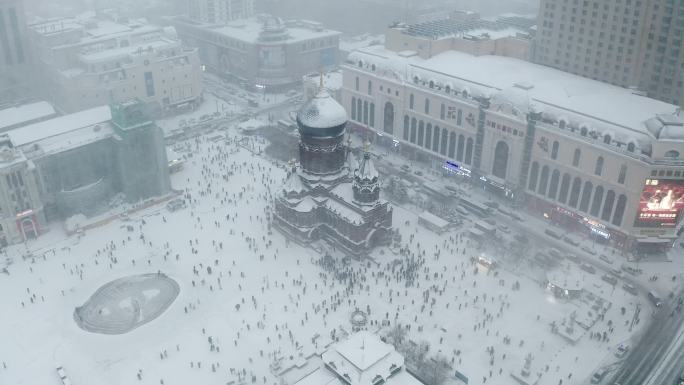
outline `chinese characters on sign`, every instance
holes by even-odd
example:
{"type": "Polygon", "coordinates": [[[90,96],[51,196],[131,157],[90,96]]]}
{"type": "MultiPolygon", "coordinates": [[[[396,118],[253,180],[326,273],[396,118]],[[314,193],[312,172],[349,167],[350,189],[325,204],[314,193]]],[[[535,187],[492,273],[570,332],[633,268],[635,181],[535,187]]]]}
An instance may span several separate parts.
{"type": "Polygon", "coordinates": [[[674,227],[678,223],[678,219],[684,207],[684,181],[680,180],[647,179],[641,195],[635,221],[635,227],[674,227]]]}

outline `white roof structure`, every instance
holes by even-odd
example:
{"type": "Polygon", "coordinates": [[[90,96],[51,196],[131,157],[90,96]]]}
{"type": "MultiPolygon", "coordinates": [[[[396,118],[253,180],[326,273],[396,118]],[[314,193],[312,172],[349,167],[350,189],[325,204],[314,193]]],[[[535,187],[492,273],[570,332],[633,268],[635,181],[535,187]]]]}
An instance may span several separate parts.
{"type": "MultiPolygon", "coordinates": [[[[261,32],[270,21],[262,17],[253,17],[232,21],[219,26],[192,22],[199,26],[205,27],[218,34],[248,43],[253,44],[258,43],[261,32]]],[[[283,40],[278,41],[282,43],[294,43],[320,38],[337,36],[341,32],[321,28],[319,23],[314,23],[302,21],[285,21],[280,25],[275,27],[284,27],[286,34],[283,40]]],[[[268,24],[267,28],[275,28],[268,24]]]]}
{"type": "MultiPolygon", "coordinates": [[[[390,383],[400,373],[404,363],[404,358],[390,345],[382,342],[378,336],[367,331],[361,331],[351,336],[348,340],[338,344],[322,354],[322,359],[328,368],[336,373],[350,385],[372,385],[380,380],[390,383]]],[[[409,375],[413,380],[415,384],[421,384],[416,379],[409,375]]],[[[404,385],[406,381],[398,381],[404,385]]]]}
{"type": "Polygon", "coordinates": [[[300,122],[308,127],[315,128],[328,128],[342,125],[347,122],[347,115],[346,111],[338,102],[334,100],[326,90],[322,89],[318,94],[305,105],[302,108],[298,113],[298,118],[300,122]]]}
{"type": "Polygon", "coordinates": [[[425,211],[419,215],[419,219],[428,223],[440,229],[443,229],[449,226],[449,222],[427,211],[425,211]]]}
{"type": "Polygon", "coordinates": [[[363,180],[369,180],[377,179],[379,176],[378,172],[373,163],[369,153],[365,153],[363,158],[359,167],[357,176],[363,180]]]}
{"type": "Polygon", "coordinates": [[[48,118],[56,115],[56,112],[53,106],[49,103],[45,101],[32,103],[0,110],[0,132],[8,129],[38,120],[48,118]]]}
{"type": "Polygon", "coordinates": [[[64,134],[84,128],[111,121],[111,111],[109,106],[101,106],[72,114],[59,117],[8,131],[7,134],[15,146],[20,146],[64,134]]]}
{"type": "Polygon", "coordinates": [[[509,102],[516,105],[523,101],[523,108],[535,107],[538,111],[556,115],[567,115],[595,126],[607,126],[625,141],[649,138],[644,122],[659,114],[674,114],[677,106],[635,94],[630,90],[517,59],[492,55],[474,56],[460,51],[447,51],[426,60],[406,52],[393,52],[382,46],[371,46],[354,51],[348,57],[349,65],[374,65],[376,75],[400,80],[406,83],[414,83],[415,79],[450,88],[455,91],[467,91],[469,95],[493,96],[500,101],[514,95],[509,102]],[[512,88],[519,88],[515,92],[507,91],[512,88]]]}

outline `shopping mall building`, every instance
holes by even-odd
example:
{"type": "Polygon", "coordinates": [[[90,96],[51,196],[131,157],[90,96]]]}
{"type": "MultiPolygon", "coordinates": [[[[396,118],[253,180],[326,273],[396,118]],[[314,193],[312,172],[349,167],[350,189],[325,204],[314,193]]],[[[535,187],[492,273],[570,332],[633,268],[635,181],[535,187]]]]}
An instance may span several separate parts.
{"type": "Polygon", "coordinates": [[[342,103],[350,113],[350,127],[373,133],[376,142],[394,147],[414,158],[459,171],[486,190],[500,194],[566,228],[631,251],[649,251],[671,247],[679,229],[684,197],[684,115],[673,105],[640,96],[626,89],[584,78],[510,57],[480,56],[449,50],[428,58],[421,58],[413,51],[392,51],[382,46],[372,46],[352,52],[343,66],[342,103]]]}

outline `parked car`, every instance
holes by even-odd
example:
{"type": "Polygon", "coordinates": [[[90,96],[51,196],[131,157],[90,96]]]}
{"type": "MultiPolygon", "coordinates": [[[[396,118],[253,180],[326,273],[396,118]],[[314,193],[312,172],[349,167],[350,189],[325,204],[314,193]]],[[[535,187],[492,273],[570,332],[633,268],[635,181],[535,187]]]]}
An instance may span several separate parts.
{"type": "Polygon", "coordinates": [[[595,274],[596,270],[592,265],[586,263],[582,263],[580,266],[581,269],[591,274],[595,274]]]}
{"type": "Polygon", "coordinates": [[[579,257],[575,254],[570,253],[565,255],[566,259],[567,259],[576,263],[581,263],[581,261],[579,257]]]}
{"type": "Polygon", "coordinates": [[[633,285],[625,283],[622,287],[625,291],[633,295],[637,295],[638,291],[637,290],[633,285]]]}
{"type": "Polygon", "coordinates": [[[582,246],[581,249],[582,250],[586,252],[591,255],[595,255],[598,253],[590,247],[588,246],[582,246]]]}
{"type": "Polygon", "coordinates": [[[617,280],[618,281],[616,277],[608,274],[605,274],[600,278],[604,281],[614,286],[615,285],[617,284],[617,280]]]}
{"type": "Polygon", "coordinates": [[[608,369],[606,368],[602,368],[598,370],[592,375],[590,382],[593,384],[597,384],[601,383],[604,378],[607,374],[608,373],[608,369]]]}
{"type": "Polygon", "coordinates": [[[629,345],[623,344],[621,344],[616,350],[615,354],[614,352],[615,357],[620,358],[624,358],[627,354],[629,351],[629,345]]]}
{"type": "Polygon", "coordinates": [[[502,224],[498,226],[498,228],[501,232],[506,233],[510,233],[510,230],[508,226],[503,224],[502,224]]]}
{"type": "Polygon", "coordinates": [[[550,229],[547,229],[543,232],[545,232],[545,234],[556,239],[560,240],[562,237],[561,235],[554,231],[550,229]]]}
{"type": "Polygon", "coordinates": [[[577,246],[581,243],[575,239],[567,235],[563,237],[563,241],[573,246],[577,246]]]}
{"type": "Polygon", "coordinates": [[[613,260],[604,254],[601,254],[599,257],[600,260],[604,262],[609,264],[613,264],[614,262],[613,260]]]}

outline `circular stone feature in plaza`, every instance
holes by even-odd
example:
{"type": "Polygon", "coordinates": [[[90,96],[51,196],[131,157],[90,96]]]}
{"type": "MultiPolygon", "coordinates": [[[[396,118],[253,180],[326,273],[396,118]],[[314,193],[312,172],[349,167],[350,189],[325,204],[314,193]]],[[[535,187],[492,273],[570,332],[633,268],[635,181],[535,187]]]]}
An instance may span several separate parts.
{"type": "Polygon", "coordinates": [[[161,315],[173,302],[178,296],[180,289],[176,281],[162,273],[155,273],[124,277],[110,282],[101,287],[81,306],[76,308],[74,312],[74,318],[79,327],[89,332],[105,334],[123,334],[131,331],[140,326],[153,320],[161,315]]]}

